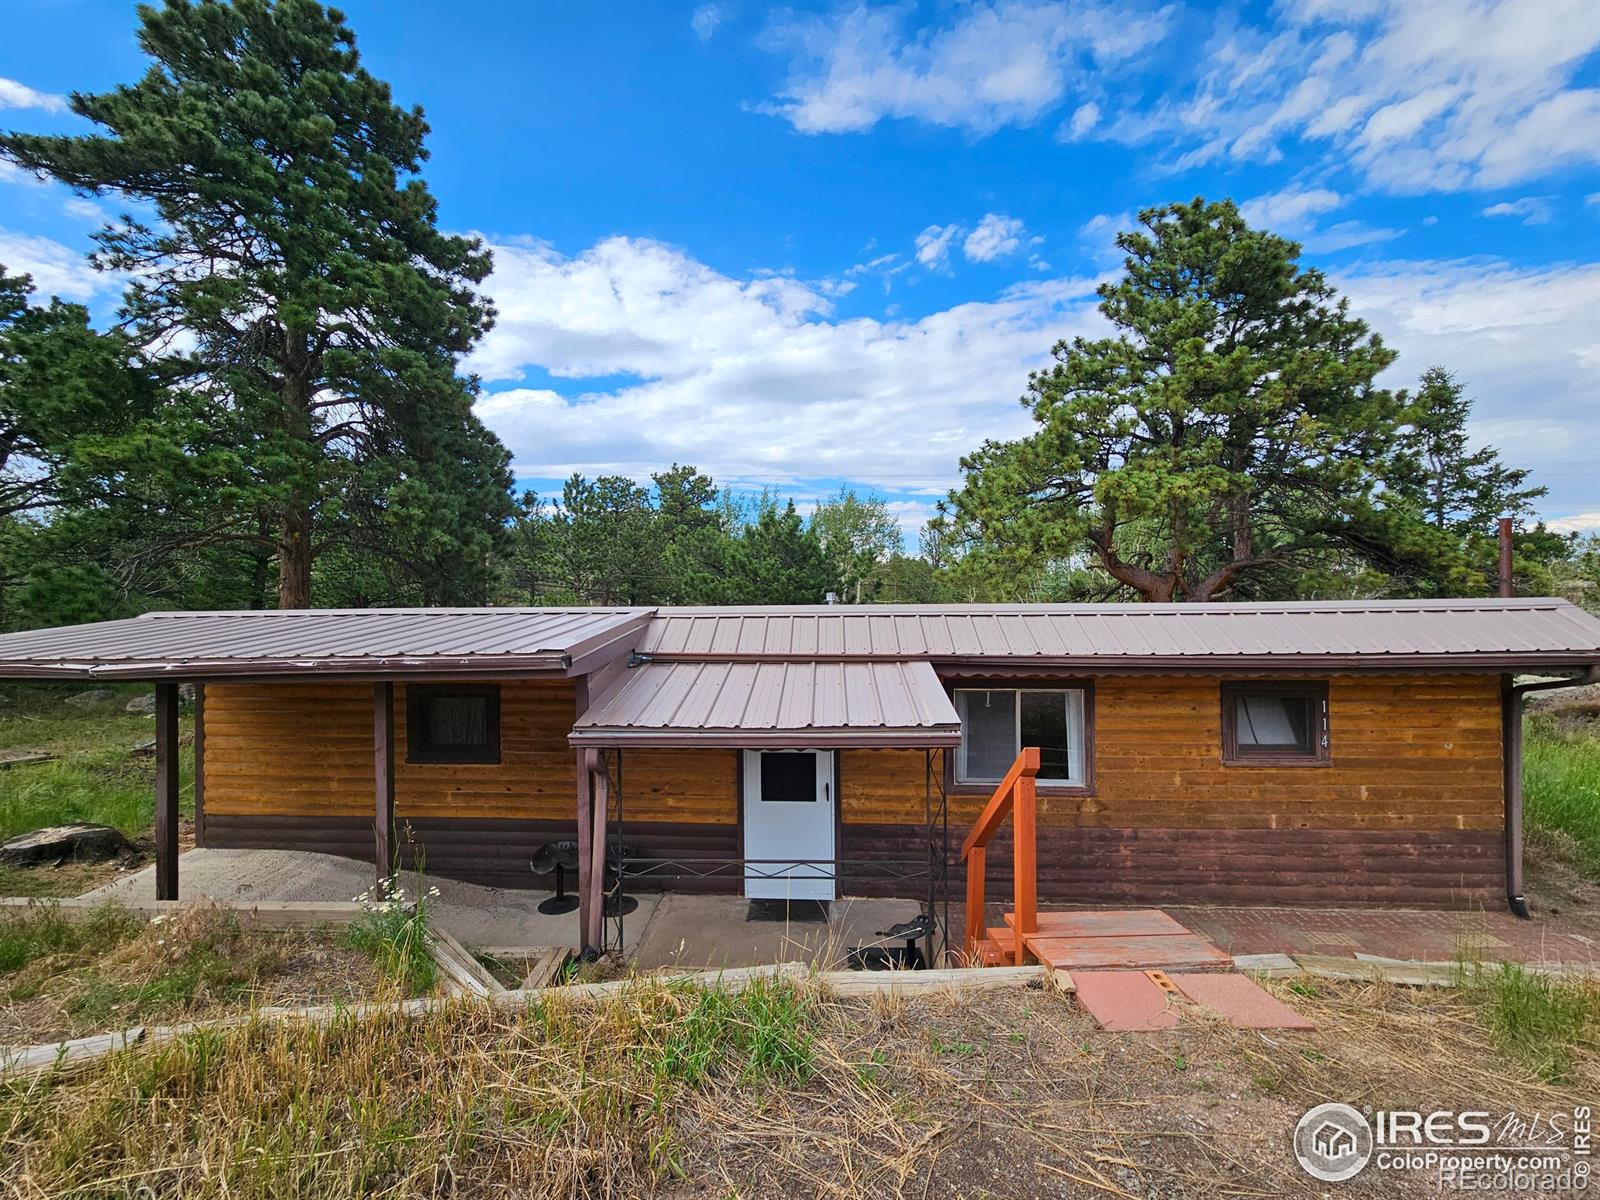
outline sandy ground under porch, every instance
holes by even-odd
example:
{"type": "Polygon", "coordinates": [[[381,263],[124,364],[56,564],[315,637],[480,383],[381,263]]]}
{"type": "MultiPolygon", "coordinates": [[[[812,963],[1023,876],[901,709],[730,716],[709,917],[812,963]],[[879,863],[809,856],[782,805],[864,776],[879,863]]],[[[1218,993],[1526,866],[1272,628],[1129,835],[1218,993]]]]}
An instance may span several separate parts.
{"type": "MultiPolygon", "coordinates": [[[[917,915],[918,901],[897,899],[846,899],[833,903],[828,923],[746,921],[749,903],[742,897],[639,892],[637,908],[623,918],[623,944],[627,957],[640,968],[742,966],[784,961],[814,961],[826,969],[839,966],[850,947],[877,941],[875,931],[917,915]]],[[[301,851],[195,848],[180,855],[179,898],[207,897],[232,904],[253,901],[348,901],[374,887],[372,867],[352,859],[301,851]]],[[[435,886],[440,894],[432,900],[434,921],[470,947],[574,946],[578,936],[578,914],[544,915],[536,907],[551,893],[495,888],[406,872],[401,883],[409,896],[435,886]]],[[[90,898],[155,898],[155,868],[149,867],[88,893],[90,898]]]]}

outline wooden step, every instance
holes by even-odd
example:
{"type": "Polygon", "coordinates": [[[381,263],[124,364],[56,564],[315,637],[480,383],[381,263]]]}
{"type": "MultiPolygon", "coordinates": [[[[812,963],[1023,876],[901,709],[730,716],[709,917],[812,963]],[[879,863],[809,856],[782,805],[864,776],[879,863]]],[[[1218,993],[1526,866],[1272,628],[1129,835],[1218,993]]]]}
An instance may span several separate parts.
{"type": "MultiPolygon", "coordinates": [[[[1164,912],[1152,909],[1138,910],[1104,910],[1041,912],[1037,914],[1037,929],[1029,936],[1052,937],[1149,936],[1186,934],[1190,931],[1164,912]]],[[[1015,912],[1006,912],[1003,917],[1010,929],[1015,929],[1015,912]]]]}
{"type": "MultiPolygon", "coordinates": [[[[1055,970],[1135,968],[1140,970],[1179,967],[1190,969],[1228,969],[1232,961],[1225,953],[1160,910],[1088,910],[1038,913],[1038,930],[1024,935],[1024,944],[1031,957],[1055,970]]],[[[1005,929],[987,931],[1002,953],[1015,946],[1015,914],[1007,912],[1005,929]]]]}
{"type": "Polygon", "coordinates": [[[1016,942],[1014,931],[1001,927],[987,929],[987,935],[980,943],[978,949],[979,962],[984,966],[1015,965],[1014,955],[1016,942]]]}

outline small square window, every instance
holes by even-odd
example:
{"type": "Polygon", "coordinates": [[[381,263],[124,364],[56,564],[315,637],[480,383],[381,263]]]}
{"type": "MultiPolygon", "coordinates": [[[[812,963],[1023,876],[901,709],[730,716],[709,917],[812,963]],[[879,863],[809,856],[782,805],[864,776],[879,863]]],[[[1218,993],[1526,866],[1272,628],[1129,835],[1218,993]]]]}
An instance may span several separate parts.
{"type": "Polygon", "coordinates": [[[500,688],[496,685],[474,686],[429,686],[408,686],[406,693],[406,719],[409,763],[498,763],[500,759],[500,688]]]}
{"type": "Polygon", "coordinates": [[[1314,682],[1289,684],[1257,683],[1224,684],[1222,690],[1223,761],[1230,764],[1284,765],[1329,762],[1327,684],[1314,682]]]}
{"type": "Polygon", "coordinates": [[[818,798],[817,775],[818,755],[811,753],[766,752],[759,755],[760,773],[760,800],[766,803],[816,803],[818,798]]]}

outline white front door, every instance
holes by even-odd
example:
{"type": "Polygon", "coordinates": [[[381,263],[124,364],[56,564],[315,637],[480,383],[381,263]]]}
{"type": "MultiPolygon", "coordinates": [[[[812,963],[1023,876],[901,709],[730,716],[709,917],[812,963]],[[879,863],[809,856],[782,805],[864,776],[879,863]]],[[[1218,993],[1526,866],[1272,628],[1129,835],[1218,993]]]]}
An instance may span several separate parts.
{"type": "Polygon", "coordinates": [[[835,899],[834,752],[814,750],[792,751],[746,751],[743,758],[744,822],[744,855],[747,860],[745,871],[745,893],[749,898],[827,900],[835,899]]]}

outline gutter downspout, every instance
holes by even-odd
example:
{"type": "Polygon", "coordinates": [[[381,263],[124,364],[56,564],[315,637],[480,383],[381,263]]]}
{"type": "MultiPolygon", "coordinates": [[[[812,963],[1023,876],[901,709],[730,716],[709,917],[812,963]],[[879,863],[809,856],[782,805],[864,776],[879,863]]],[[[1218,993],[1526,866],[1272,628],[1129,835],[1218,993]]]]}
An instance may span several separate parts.
{"type": "Polygon", "coordinates": [[[1503,677],[1502,694],[1507,892],[1508,905],[1513,914],[1522,919],[1530,918],[1523,890],[1523,698],[1527,693],[1577,687],[1600,683],[1600,666],[1591,666],[1584,675],[1576,678],[1543,681],[1514,685],[1510,674],[1503,677]]]}

